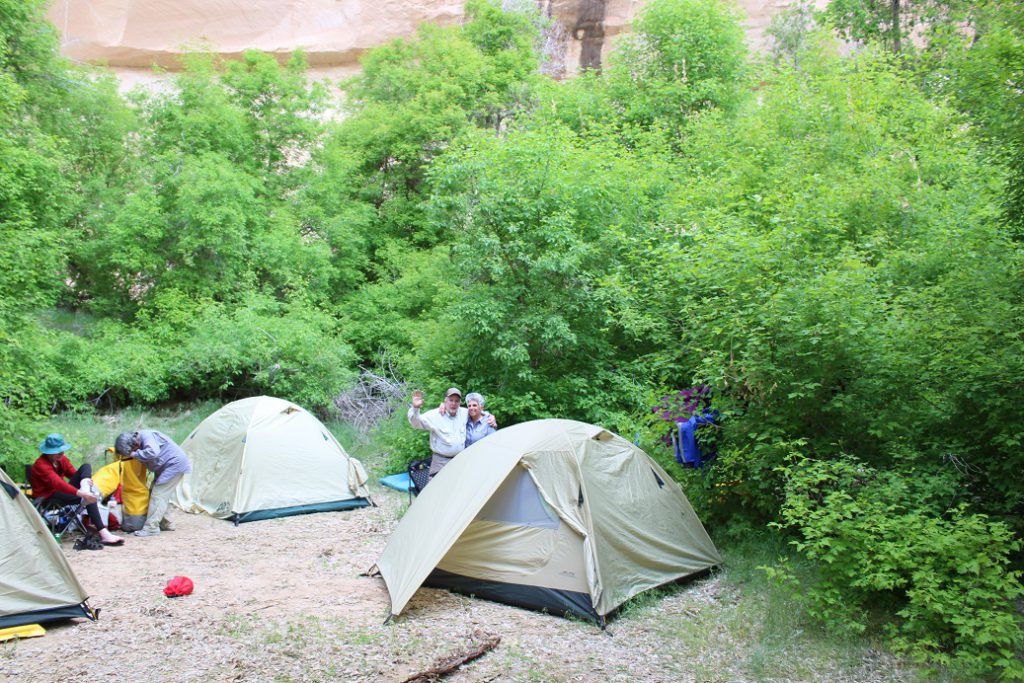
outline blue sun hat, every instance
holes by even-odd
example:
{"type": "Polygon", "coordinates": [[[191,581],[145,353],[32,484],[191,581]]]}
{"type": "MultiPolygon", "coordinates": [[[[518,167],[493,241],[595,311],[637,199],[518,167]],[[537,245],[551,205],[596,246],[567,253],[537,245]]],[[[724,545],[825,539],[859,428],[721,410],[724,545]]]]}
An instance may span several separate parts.
{"type": "Polygon", "coordinates": [[[72,447],[66,442],[61,434],[54,433],[47,436],[41,443],[39,449],[42,454],[55,454],[67,451],[72,447]]]}

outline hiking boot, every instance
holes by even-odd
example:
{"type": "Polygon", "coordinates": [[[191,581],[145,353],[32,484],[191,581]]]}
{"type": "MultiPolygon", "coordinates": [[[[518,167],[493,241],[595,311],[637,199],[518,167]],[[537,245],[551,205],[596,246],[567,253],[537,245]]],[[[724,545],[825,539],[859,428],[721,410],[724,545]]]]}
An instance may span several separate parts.
{"type": "Polygon", "coordinates": [[[169,520],[165,519],[160,522],[159,527],[160,531],[175,531],[175,527],[174,523],[169,520]]]}
{"type": "Polygon", "coordinates": [[[149,530],[145,528],[134,532],[134,535],[140,537],[147,537],[159,535],[160,533],[159,529],[157,530],[149,530]]]}

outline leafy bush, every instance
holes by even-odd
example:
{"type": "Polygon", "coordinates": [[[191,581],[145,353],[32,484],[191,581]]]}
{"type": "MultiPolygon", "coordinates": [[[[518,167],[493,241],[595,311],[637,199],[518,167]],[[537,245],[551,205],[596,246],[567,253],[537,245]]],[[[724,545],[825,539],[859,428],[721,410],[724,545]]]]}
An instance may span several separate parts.
{"type": "Polygon", "coordinates": [[[694,113],[720,108],[729,110],[746,97],[742,87],[746,65],[746,51],[742,27],[736,14],[727,4],[714,0],[662,0],[646,4],[637,16],[634,34],[624,36],[622,43],[611,57],[608,81],[610,94],[621,119],[642,127],[664,126],[676,130],[694,113]]]}
{"type": "Polygon", "coordinates": [[[31,375],[15,406],[36,415],[58,408],[118,408],[132,404],[152,404],[170,399],[183,400],[214,398],[231,399],[263,393],[293,400],[324,415],[329,411],[334,396],[354,379],[352,352],[336,334],[336,322],[325,314],[298,304],[282,304],[264,297],[254,297],[241,306],[228,307],[214,302],[197,302],[173,292],[165,292],[130,325],[107,319],[85,320],[83,329],[76,332],[39,328],[34,339],[31,375]]]}
{"type": "Polygon", "coordinates": [[[377,424],[372,433],[372,441],[385,453],[378,470],[373,473],[382,476],[406,471],[407,464],[412,460],[430,458],[429,435],[427,431],[414,429],[409,425],[406,415],[407,405],[398,409],[392,419],[377,424]]]}
{"type": "Polygon", "coordinates": [[[433,337],[423,341],[421,373],[433,377],[464,377],[472,385],[501,396],[504,409],[515,420],[562,415],[610,424],[624,396],[631,402],[643,395],[628,363],[647,340],[608,315],[607,307],[617,290],[608,280],[615,259],[634,226],[653,219],[655,200],[665,188],[656,160],[626,153],[607,141],[558,129],[545,131],[517,130],[502,138],[480,135],[451,150],[433,169],[435,221],[456,226],[451,261],[464,290],[458,297],[447,299],[433,337]],[[464,343],[462,353],[452,355],[447,343],[453,335],[464,343]]]}
{"type": "Polygon", "coordinates": [[[37,447],[31,441],[38,436],[39,431],[24,412],[13,410],[0,401],[0,467],[17,482],[22,479],[23,466],[33,461],[38,455],[37,447]]]}
{"type": "MultiPolygon", "coordinates": [[[[931,509],[941,496],[926,473],[878,471],[849,456],[831,462],[808,460],[795,456],[782,468],[787,483],[779,527],[795,533],[794,548],[818,565],[817,579],[798,588],[810,614],[836,630],[862,633],[869,626],[872,609],[887,608],[885,631],[896,650],[924,662],[943,664],[972,675],[995,674],[1006,680],[1024,680],[1024,665],[1018,655],[1024,638],[1016,602],[1024,596],[1020,572],[1011,568],[1011,555],[1022,548],[1007,525],[958,506],[939,516],[931,509]]],[[[783,581],[793,581],[793,575],[783,565],[768,572],[783,581]]]]}

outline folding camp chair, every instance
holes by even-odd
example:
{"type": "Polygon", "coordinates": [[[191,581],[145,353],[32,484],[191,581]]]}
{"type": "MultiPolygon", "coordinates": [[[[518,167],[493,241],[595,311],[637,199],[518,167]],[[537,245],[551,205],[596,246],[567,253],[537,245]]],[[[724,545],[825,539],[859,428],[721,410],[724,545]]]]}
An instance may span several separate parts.
{"type": "MultiPolygon", "coordinates": [[[[64,534],[70,531],[78,531],[84,534],[88,533],[83,518],[86,508],[85,504],[80,501],[75,503],[49,502],[45,499],[31,498],[33,505],[44,521],[58,543],[64,534]]],[[[31,465],[25,465],[25,472],[26,481],[31,487],[31,465]]]]}
{"type": "Polygon", "coordinates": [[[25,465],[25,479],[24,483],[18,484],[18,487],[25,496],[30,500],[32,500],[32,487],[30,475],[31,469],[31,465],[25,465]]]}
{"type": "Polygon", "coordinates": [[[412,460],[408,465],[407,468],[411,484],[410,492],[417,497],[430,481],[429,470],[430,472],[431,459],[412,460]]]}

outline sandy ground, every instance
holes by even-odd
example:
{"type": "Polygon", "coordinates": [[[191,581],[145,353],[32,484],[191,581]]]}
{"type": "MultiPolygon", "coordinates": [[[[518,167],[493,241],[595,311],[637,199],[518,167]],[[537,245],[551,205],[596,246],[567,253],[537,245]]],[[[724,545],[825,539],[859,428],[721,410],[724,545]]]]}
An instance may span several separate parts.
{"type": "MultiPolygon", "coordinates": [[[[77,681],[401,681],[432,666],[440,658],[470,649],[484,634],[501,636],[499,647],[448,677],[452,681],[750,681],[749,669],[737,669],[736,653],[715,635],[736,628],[720,618],[736,602],[719,577],[694,583],[638,611],[619,618],[604,632],[592,625],[431,589],[421,589],[401,617],[384,626],[390,603],[382,580],[360,575],[375,562],[407,500],[404,494],[377,489],[373,496],[379,507],[254,522],[238,526],[204,516],[172,513],[178,529],[152,538],[127,537],[125,546],[78,552],[67,539],[62,548],[100,615],[99,621],[80,620],[49,626],[46,637],[0,643],[0,680],[39,683],[77,681]],[[176,574],[190,577],[196,585],[193,595],[169,600],[161,593],[167,581],[176,574]]],[[[753,679],[794,680],[869,680],[878,678],[877,663],[866,662],[858,678],[822,670],[753,679]]]]}

